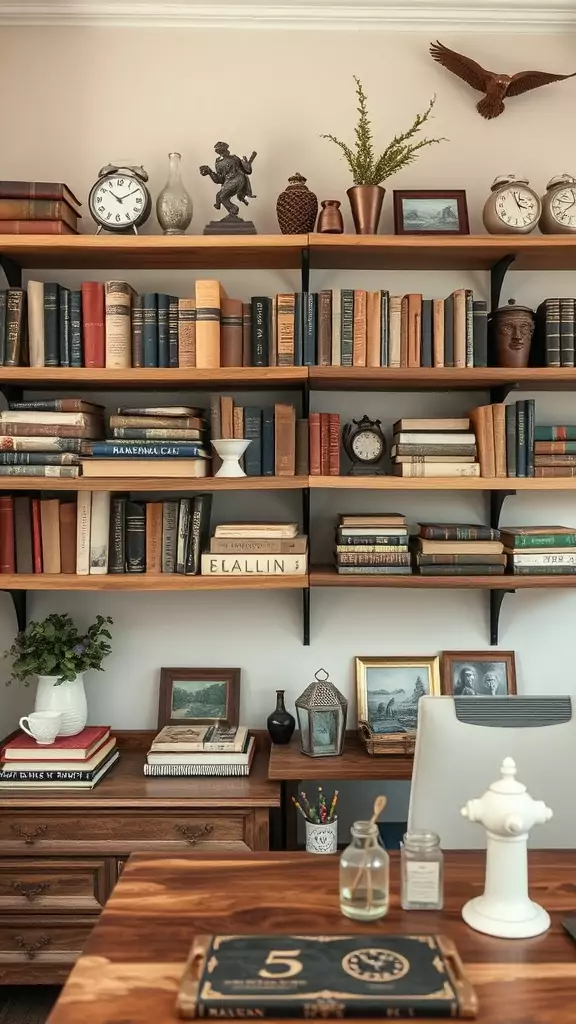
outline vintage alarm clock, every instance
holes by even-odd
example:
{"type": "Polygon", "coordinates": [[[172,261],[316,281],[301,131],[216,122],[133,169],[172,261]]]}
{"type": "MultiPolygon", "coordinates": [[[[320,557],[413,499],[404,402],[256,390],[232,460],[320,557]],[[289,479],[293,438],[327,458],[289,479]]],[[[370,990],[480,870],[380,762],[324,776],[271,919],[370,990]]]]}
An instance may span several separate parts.
{"type": "Polygon", "coordinates": [[[104,229],[113,232],[134,232],[145,223],[150,214],[152,205],[150,193],[146,185],[149,176],[142,166],[120,166],[109,164],[100,170],[97,182],[93,186],[89,195],[88,204],[91,215],[98,226],[97,235],[104,229]]]}
{"type": "Polygon", "coordinates": [[[540,218],[542,206],[539,196],[529,185],[526,178],[516,178],[513,174],[496,178],[491,187],[491,194],[485,204],[483,211],[483,222],[487,231],[492,234],[527,234],[534,230],[540,218]]]}
{"type": "Polygon", "coordinates": [[[368,416],[364,416],[359,420],[354,420],[344,426],[342,437],[344,449],[352,464],[350,475],[381,475],[384,471],[380,464],[386,453],[386,442],[381,427],[380,420],[371,420],[368,416]]]}
{"type": "Polygon", "coordinates": [[[567,173],[552,178],[548,183],[546,194],[542,198],[542,211],[539,223],[540,231],[545,234],[568,233],[576,233],[576,179],[567,173]]]}

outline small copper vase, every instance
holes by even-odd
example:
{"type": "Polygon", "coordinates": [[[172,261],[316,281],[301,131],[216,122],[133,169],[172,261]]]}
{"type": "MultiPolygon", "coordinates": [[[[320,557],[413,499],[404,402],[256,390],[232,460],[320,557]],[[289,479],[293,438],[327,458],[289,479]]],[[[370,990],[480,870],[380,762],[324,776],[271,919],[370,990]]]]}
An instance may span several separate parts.
{"type": "Polygon", "coordinates": [[[313,231],[318,210],[318,201],[316,195],[306,186],[306,178],[297,172],[289,178],[289,183],[285,190],[278,196],[276,207],[278,221],[282,234],[306,234],[313,231]]]}
{"type": "Polygon", "coordinates": [[[322,209],[318,218],[317,229],[317,233],[343,233],[344,229],[343,217],[340,208],[340,201],[329,199],[321,202],[322,209]]]}
{"type": "Polygon", "coordinates": [[[528,366],[532,339],[535,328],[535,313],[527,307],[515,305],[512,299],[509,304],[494,311],[490,317],[492,352],[495,353],[497,366],[505,368],[516,368],[528,366]]]}
{"type": "Polygon", "coordinates": [[[376,234],[380,218],[385,191],[382,186],[353,186],[346,191],[349,198],[356,233],[361,235],[376,234]]]}

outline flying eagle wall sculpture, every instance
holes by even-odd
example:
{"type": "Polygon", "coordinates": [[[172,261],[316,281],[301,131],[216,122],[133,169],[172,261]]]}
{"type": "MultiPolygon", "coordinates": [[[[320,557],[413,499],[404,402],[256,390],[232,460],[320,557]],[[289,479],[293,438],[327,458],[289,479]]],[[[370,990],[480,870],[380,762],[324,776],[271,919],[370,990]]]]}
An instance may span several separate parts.
{"type": "Polygon", "coordinates": [[[560,75],[537,71],[524,71],[511,76],[486,70],[471,58],[450,49],[438,41],[430,46],[430,52],[433,58],[476,90],[485,94],[476,107],[479,113],[486,119],[493,119],[505,111],[504,99],[520,95],[537,88],[573,77],[575,73],[568,75],[560,75]]]}

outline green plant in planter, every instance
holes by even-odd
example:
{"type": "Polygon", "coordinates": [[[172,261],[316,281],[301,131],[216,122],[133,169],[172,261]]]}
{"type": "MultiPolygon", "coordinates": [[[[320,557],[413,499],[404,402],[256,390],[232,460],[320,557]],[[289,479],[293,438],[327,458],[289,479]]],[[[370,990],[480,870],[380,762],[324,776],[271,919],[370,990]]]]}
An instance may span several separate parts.
{"type": "Polygon", "coordinates": [[[415,161],[418,152],[425,147],[448,140],[444,138],[433,139],[423,138],[416,142],[411,142],[431,116],[435,101],[433,96],[425,112],[417,115],[413,124],[408,131],[395,137],[380,156],[375,156],[371,124],[368,114],[366,97],[360,79],[355,76],[359,118],[355,130],[356,142],[354,150],[330,133],[320,137],[331,141],[341,149],[348,164],[353,177],[353,184],[357,186],[377,186],[395,173],[415,161]]]}
{"type": "Polygon", "coordinates": [[[32,675],[58,676],[55,686],[67,681],[73,682],[77,675],[89,669],[102,670],[102,661],[113,650],[107,641],[112,639],[111,634],[105,626],[113,624],[112,618],[99,615],[85,633],[80,633],[70,615],[52,613],[41,622],[30,622],[25,629],[18,634],[10,649],[5,652],[5,657],[11,656],[13,660],[11,679],[28,684],[32,675]]]}

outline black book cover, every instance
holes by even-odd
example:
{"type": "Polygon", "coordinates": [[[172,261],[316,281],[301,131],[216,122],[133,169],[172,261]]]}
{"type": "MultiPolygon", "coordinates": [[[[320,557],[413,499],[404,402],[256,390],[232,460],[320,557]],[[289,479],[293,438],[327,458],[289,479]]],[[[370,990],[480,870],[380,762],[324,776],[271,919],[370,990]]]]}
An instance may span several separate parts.
{"type": "Polygon", "coordinates": [[[341,365],[351,367],[353,364],[353,343],[354,321],[354,291],[351,289],[341,289],[341,365]]]}
{"type": "Polygon", "coordinates": [[[158,293],[157,326],[158,324],[158,366],[166,369],[169,365],[169,329],[168,325],[169,307],[169,296],[162,293],[158,293]]]}
{"type": "Polygon", "coordinates": [[[444,367],[454,367],[454,326],[453,322],[454,314],[454,300],[452,294],[445,299],[444,306],[444,367]]]}
{"type": "Polygon", "coordinates": [[[60,285],[59,290],[59,354],[60,366],[68,368],[71,364],[71,336],[70,290],[60,285]]]}
{"type": "Polygon", "coordinates": [[[127,498],[118,496],[111,496],[110,517],[109,558],[108,572],[112,574],[119,574],[127,571],[126,553],[125,521],[127,498]]]}
{"type": "Polygon", "coordinates": [[[173,368],[177,368],[179,364],[178,355],[178,297],[170,295],[168,298],[168,338],[169,360],[169,367],[173,368]]]}
{"type": "Polygon", "coordinates": [[[527,472],[526,428],[526,410],[524,401],[516,401],[516,473],[517,477],[527,477],[527,472]]]}
{"type": "Polygon", "coordinates": [[[59,366],[60,355],[59,344],[59,287],[57,283],[46,282],[44,288],[44,366],[59,366]]]}
{"type": "Polygon", "coordinates": [[[262,475],[270,476],[274,476],[275,472],[275,417],[273,408],[268,408],[263,410],[262,419],[262,475]]]}
{"type": "Polygon", "coordinates": [[[4,365],[6,357],[6,316],[7,294],[6,290],[1,290],[0,293],[0,365],[4,365]]]}
{"type": "Polygon", "coordinates": [[[190,529],[186,562],[186,574],[195,575],[200,572],[201,564],[201,554],[208,549],[210,530],[210,523],[212,503],[212,494],[198,494],[193,497],[191,511],[190,529]]]}
{"type": "Polygon", "coordinates": [[[308,292],[303,294],[303,365],[308,366],[313,366],[317,364],[317,293],[308,292]]]}
{"type": "Polygon", "coordinates": [[[433,303],[431,299],[422,299],[422,321],[421,326],[422,330],[421,339],[421,367],[433,367],[433,340],[432,331],[433,309],[433,303]]]}
{"type": "Polygon", "coordinates": [[[294,365],[299,366],[303,365],[303,323],[304,301],[304,292],[296,292],[294,298],[294,365]]]}
{"type": "Polygon", "coordinates": [[[254,407],[245,407],[244,422],[244,439],[250,439],[250,443],[247,449],[244,457],[245,461],[245,471],[247,476],[262,476],[262,409],[254,407]]]}
{"type": "Polygon", "coordinates": [[[380,365],[387,368],[389,364],[389,292],[386,290],[381,290],[381,344],[380,365]]]}
{"type": "Polygon", "coordinates": [[[155,292],[143,295],[143,345],[144,367],[159,367],[158,354],[158,296],[155,292]]]}
{"type": "Polygon", "coordinates": [[[535,400],[531,399],[524,401],[525,417],[526,445],[526,477],[534,477],[534,442],[535,420],[535,400]]]}
{"type": "Polygon", "coordinates": [[[74,289],[70,291],[70,365],[73,367],[82,367],[83,363],[82,338],[82,299],[81,290],[74,289]]]}
{"type": "Polygon", "coordinates": [[[183,575],[186,571],[191,522],[191,500],[187,498],[181,498],[179,503],[177,533],[176,568],[176,573],[183,575]]]}
{"type": "Polygon", "coordinates": [[[252,322],[252,366],[264,367],[269,365],[270,347],[270,333],[272,309],[272,301],[270,297],[262,296],[256,296],[251,298],[252,322]]]}
{"type": "Polygon", "coordinates": [[[131,340],[131,363],[132,367],[144,367],[143,335],[143,296],[137,293],[132,296],[131,340]]]}
{"type": "Polygon", "coordinates": [[[146,569],[146,523],[145,504],[142,502],[126,501],[125,516],[125,546],[126,572],[137,573],[144,573],[146,569]]]}
{"type": "Polygon", "coordinates": [[[483,300],[475,300],[473,303],[473,365],[476,367],[488,367],[488,328],[487,303],[483,300]]]}

